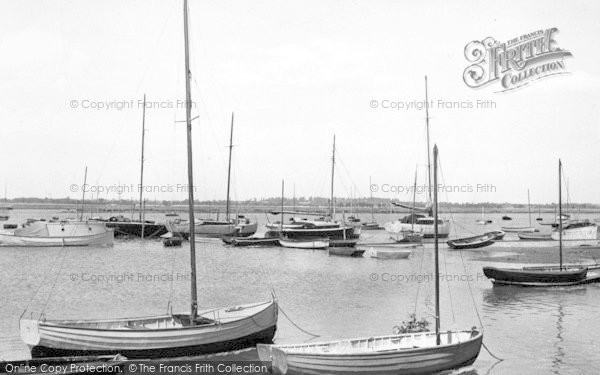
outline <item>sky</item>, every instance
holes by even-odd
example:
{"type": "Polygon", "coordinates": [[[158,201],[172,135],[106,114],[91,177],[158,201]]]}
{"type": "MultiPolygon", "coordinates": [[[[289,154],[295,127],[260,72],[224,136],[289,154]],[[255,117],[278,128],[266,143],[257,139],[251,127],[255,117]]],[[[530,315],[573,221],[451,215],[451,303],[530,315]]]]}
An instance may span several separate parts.
{"type": "MultiPolygon", "coordinates": [[[[278,196],[285,179],[287,196],[328,196],[333,134],[337,136],[336,197],[368,197],[372,186],[376,197],[410,201],[416,171],[418,186],[427,183],[426,117],[423,109],[385,109],[384,103],[422,101],[425,94],[424,75],[428,77],[431,139],[440,149],[442,200],[458,202],[527,202],[527,189],[534,204],[556,202],[558,193],[557,161],[561,157],[570,201],[600,203],[600,125],[600,79],[597,67],[600,32],[600,4],[593,1],[527,1],[510,6],[505,2],[481,1],[234,1],[189,1],[192,84],[194,164],[196,199],[224,199],[227,179],[227,158],[231,113],[235,112],[232,172],[232,198],[245,199],[278,196]],[[564,62],[569,73],[540,80],[518,90],[497,93],[498,85],[474,89],[463,83],[463,72],[469,64],[463,53],[467,43],[491,37],[503,42],[537,30],[558,27],[555,37],[558,46],[574,54],[564,62]],[[493,108],[460,108],[462,102],[493,101],[493,108]]],[[[187,197],[185,132],[182,1],[168,0],[120,1],[1,1],[0,8],[0,130],[1,176],[9,197],[80,198],[86,165],[88,189],[101,192],[98,197],[118,199],[117,188],[124,190],[123,198],[138,197],[143,95],[147,95],[144,182],[147,199],[173,200],[187,197]]]]}

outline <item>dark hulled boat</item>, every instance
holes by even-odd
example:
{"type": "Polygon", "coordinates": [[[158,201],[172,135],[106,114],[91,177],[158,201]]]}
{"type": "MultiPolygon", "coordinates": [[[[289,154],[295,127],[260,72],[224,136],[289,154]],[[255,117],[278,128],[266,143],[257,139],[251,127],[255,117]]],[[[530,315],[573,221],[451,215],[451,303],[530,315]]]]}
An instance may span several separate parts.
{"type": "Polygon", "coordinates": [[[570,285],[580,282],[586,278],[587,274],[587,267],[561,267],[555,266],[553,267],[534,267],[518,269],[504,269],[493,267],[484,267],[483,270],[485,276],[492,280],[494,284],[532,286],[544,286],[553,285],[557,286],[564,285],[570,285]]]}
{"type": "Polygon", "coordinates": [[[453,249],[471,249],[485,247],[493,244],[496,237],[495,233],[486,233],[486,234],[464,238],[455,239],[447,241],[448,246],[453,249]]]}

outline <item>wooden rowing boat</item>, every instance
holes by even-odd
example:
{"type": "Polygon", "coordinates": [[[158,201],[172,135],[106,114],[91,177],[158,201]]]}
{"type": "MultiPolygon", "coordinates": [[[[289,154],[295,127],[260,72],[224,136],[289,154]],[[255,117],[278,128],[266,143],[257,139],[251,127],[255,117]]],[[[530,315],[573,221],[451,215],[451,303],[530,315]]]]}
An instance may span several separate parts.
{"type": "Polygon", "coordinates": [[[436,346],[436,333],[432,332],[333,341],[329,342],[295,345],[257,345],[260,361],[272,361],[272,370],[274,374],[304,374],[327,375],[366,374],[380,375],[421,374],[430,374],[445,370],[458,368],[472,364],[477,358],[482,344],[483,334],[474,329],[470,331],[451,331],[440,333],[441,344],[436,346]]]}
{"type": "Polygon", "coordinates": [[[494,243],[496,236],[494,233],[487,233],[485,234],[471,237],[456,239],[451,240],[447,241],[448,246],[453,249],[472,249],[484,247],[491,245],[494,243]]]}
{"type": "Polygon", "coordinates": [[[279,238],[279,244],[284,247],[290,248],[309,249],[325,249],[329,247],[329,238],[315,238],[299,239],[283,238],[279,238]]]}
{"type": "Polygon", "coordinates": [[[587,267],[561,267],[551,266],[549,267],[544,267],[513,269],[490,267],[484,267],[483,270],[485,276],[492,280],[493,284],[506,285],[537,286],[560,285],[569,285],[585,279],[587,274],[587,267]]]}

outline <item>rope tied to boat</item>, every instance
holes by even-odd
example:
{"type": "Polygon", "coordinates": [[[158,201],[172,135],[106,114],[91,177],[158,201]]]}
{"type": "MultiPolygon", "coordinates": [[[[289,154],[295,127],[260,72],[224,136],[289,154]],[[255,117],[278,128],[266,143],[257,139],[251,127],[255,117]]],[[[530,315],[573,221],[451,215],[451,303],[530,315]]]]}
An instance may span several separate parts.
{"type": "Polygon", "coordinates": [[[307,334],[313,337],[320,337],[320,335],[314,334],[302,328],[291,319],[285,312],[281,307],[282,306],[278,305],[278,308],[281,313],[287,318],[289,322],[302,332],[307,334]]]}

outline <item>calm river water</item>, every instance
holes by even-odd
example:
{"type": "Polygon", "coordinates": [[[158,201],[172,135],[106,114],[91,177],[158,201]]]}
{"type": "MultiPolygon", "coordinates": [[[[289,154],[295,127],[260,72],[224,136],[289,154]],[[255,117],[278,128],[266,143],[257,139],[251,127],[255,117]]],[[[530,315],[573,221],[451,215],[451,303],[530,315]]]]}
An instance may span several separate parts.
{"type": "MultiPolygon", "coordinates": [[[[323,340],[388,334],[415,310],[419,318],[433,313],[433,245],[429,243],[405,260],[384,260],[328,256],[327,252],[276,248],[231,248],[214,243],[198,243],[197,254],[199,306],[207,308],[269,299],[273,288],[283,310],[302,328],[321,336],[316,340],[323,340]]],[[[568,288],[541,289],[494,287],[482,274],[482,265],[514,265],[527,261],[527,252],[522,243],[508,241],[481,250],[465,251],[448,251],[445,245],[441,246],[440,269],[444,277],[441,286],[442,328],[479,326],[478,311],[484,327],[484,343],[495,355],[505,360],[499,363],[483,349],[473,368],[476,374],[592,374],[600,372],[600,325],[596,320],[600,313],[600,283],[568,288]]],[[[19,338],[18,325],[20,316],[27,307],[27,314],[45,312],[47,319],[59,319],[131,317],[165,313],[171,299],[174,311],[189,311],[189,256],[187,244],[180,248],[163,248],[161,241],[117,240],[112,248],[0,248],[0,361],[27,358],[30,354],[19,338]]],[[[474,224],[479,215],[455,214],[454,236],[497,229],[502,225],[527,224],[527,215],[511,214],[515,221],[502,223],[499,214],[487,214],[495,222],[484,227],[474,224]]],[[[278,343],[304,342],[313,339],[295,327],[281,314],[276,339],[278,343]]],[[[568,260],[591,262],[600,258],[600,250],[592,248],[574,251],[566,250],[568,260]]],[[[14,210],[10,222],[21,222],[30,217],[66,216],[47,211],[14,210]]],[[[549,247],[541,250],[543,261],[536,257],[534,263],[557,261],[556,249],[549,247]]],[[[381,241],[388,238],[384,231],[363,232],[363,241],[381,241]]],[[[378,215],[380,224],[391,219],[390,215],[378,215]]],[[[257,214],[256,219],[264,223],[266,216],[257,214]]],[[[551,222],[553,214],[546,214],[544,219],[551,222]]]]}

